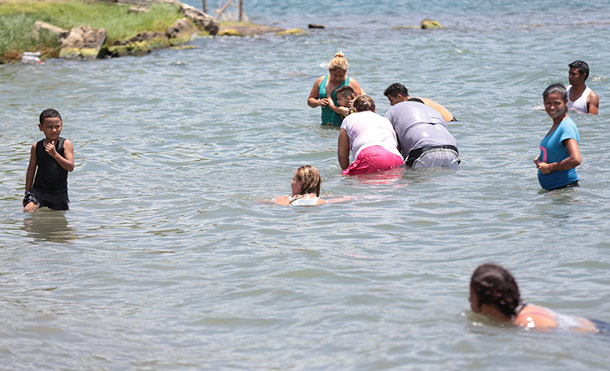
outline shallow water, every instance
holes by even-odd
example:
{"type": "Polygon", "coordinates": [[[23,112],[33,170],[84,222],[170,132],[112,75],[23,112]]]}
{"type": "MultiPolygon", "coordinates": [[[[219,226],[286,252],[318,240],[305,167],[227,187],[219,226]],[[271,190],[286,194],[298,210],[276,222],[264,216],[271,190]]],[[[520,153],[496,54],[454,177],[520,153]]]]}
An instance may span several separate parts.
{"type": "Polygon", "coordinates": [[[199,38],[193,50],[162,50],[143,57],[129,57],[88,63],[52,60],[43,66],[0,65],[0,136],[7,149],[0,154],[0,315],[0,368],[141,369],[253,368],[258,369],[518,369],[598,369],[606,367],[607,340],[599,336],[533,333],[494,326],[469,313],[468,281],[476,265],[492,260],[509,268],[518,279],[523,298],[562,313],[610,321],[608,215],[610,156],[606,131],[610,116],[607,110],[610,30],[607,3],[595,0],[587,9],[544,1],[538,3],[494,1],[478,7],[467,1],[427,4],[355,1],[348,7],[325,1],[311,8],[304,2],[289,1],[280,6],[268,1],[246,1],[246,11],[254,22],[305,28],[308,22],[328,25],[303,37],[199,38]],[[319,127],[319,110],[306,107],[306,96],[336,50],[344,51],[350,63],[350,73],[377,102],[382,115],[389,105],[382,92],[391,82],[402,81],[412,93],[441,102],[462,121],[450,124],[463,160],[459,172],[402,170],[351,178],[341,176],[336,157],[337,130],[319,127]],[[578,169],[582,188],[541,193],[532,159],[551,122],[542,109],[541,93],[550,82],[567,82],[567,64],[576,59],[586,60],[592,68],[588,84],[601,98],[600,116],[572,115],[580,130],[583,163],[578,169]],[[23,215],[20,205],[30,145],[42,137],[36,126],[37,115],[46,107],[55,107],[64,115],[64,135],[75,143],[76,169],[69,177],[71,210],[67,212],[40,211],[23,215]],[[323,173],[323,197],[354,196],[352,201],[311,208],[283,208],[263,202],[288,192],[293,171],[302,164],[313,164],[323,173]],[[417,24],[428,16],[450,27],[440,31],[398,30],[389,27],[417,24]]]}

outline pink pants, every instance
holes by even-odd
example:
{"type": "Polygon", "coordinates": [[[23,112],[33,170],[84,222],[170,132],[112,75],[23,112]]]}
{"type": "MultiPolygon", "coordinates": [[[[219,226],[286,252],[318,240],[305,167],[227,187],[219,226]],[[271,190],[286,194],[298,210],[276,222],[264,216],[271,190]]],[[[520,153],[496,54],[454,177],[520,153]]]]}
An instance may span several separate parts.
{"type": "Polygon", "coordinates": [[[385,170],[401,166],[403,163],[402,157],[391,152],[379,146],[375,145],[376,146],[371,146],[361,150],[357,157],[342,173],[344,175],[353,175],[377,172],[378,171],[385,170]]]}

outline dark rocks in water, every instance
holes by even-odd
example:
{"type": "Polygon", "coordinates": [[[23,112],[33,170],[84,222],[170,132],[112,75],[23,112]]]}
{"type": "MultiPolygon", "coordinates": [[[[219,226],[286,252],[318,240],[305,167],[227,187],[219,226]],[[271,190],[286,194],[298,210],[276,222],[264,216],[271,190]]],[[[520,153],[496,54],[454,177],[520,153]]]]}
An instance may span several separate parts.
{"type": "Polygon", "coordinates": [[[316,24],[308,24],[308,28],[313,29],[325,29],[325,26],[324,25],[316,24]]]}
{"type": "Polygon", "coordinates": [[[111,46],[118,46],[127,45],[131,43],[144,42],[151,42],[157,40],[164,40],[168,43],[168,37],[166,34],[158,32],[141,32],[135,36],[125,41],[117,40],[111,46]]]}
{"type": "Polygon", "coordinates": [[[61,41],[59,56],[60,58],[77,59],[94,59],[100,57],[102,52],[102,46],[105,44],[107,35],[105,29],[95,29],[89,26],[83,25],[85,26],[73,27],[70,31],[69,35],[61,41]]]}
{"type": "Polygon", "coordinates": [[[171,45],[170,40],[166,34],[158,32],[142,32],[129,39],[124,41],[115,41],[112,46],[108,46],[106,56],[111,57],[119,57],[129,55],[144,55],[150,53],[152,50],[167,47],[171,45]]]}

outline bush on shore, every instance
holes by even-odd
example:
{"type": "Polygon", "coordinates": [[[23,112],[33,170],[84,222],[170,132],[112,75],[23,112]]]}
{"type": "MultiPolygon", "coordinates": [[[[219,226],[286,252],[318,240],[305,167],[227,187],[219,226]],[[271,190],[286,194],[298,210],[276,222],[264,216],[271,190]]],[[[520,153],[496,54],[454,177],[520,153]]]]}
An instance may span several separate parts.
{"type": "Polygon", "coordinates": [[[128,39],[136,35],[140,32],[153,31],[164,33],[176,20],[182,18],[178,6],[167,4],[152,4],[148,13],[139,14],[127,12],[131,6],[73,0],[56,0],[46,1],[24,0],[0,0],[0,63],[5,63],[19,58],[24,51],[41,51],[44,57],[57,57],[59,44],[56,37],[46,32],[41,32],[40,39],[34,39],[31,33],[37,20],[43,21],[64,29],[69,30],[73,27],[87,25],[97,29],[104,28],[107,33],[107,45],[112,45],[115,41],[128,39]]]}

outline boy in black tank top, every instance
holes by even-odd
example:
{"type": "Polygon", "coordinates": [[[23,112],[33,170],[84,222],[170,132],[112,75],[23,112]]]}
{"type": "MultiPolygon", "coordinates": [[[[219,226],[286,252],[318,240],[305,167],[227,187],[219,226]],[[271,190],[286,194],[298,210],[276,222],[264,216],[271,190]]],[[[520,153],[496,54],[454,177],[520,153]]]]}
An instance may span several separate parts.
{"type": "Polygon", "coordinates": [[[56,210],[68,210],[69,200],[67,190],[67,176],[74,168],[74,149],[71,141],[60,137],[63,125],[60,113],[53,109],[46,109],[39,116],[39,129],[44,133],[45,138],[33,144],[31,148],[31,155],[26,175],[25,196],[23,202],[25,212],[35,211],[38,207],[46,206],[56,210]]]}

